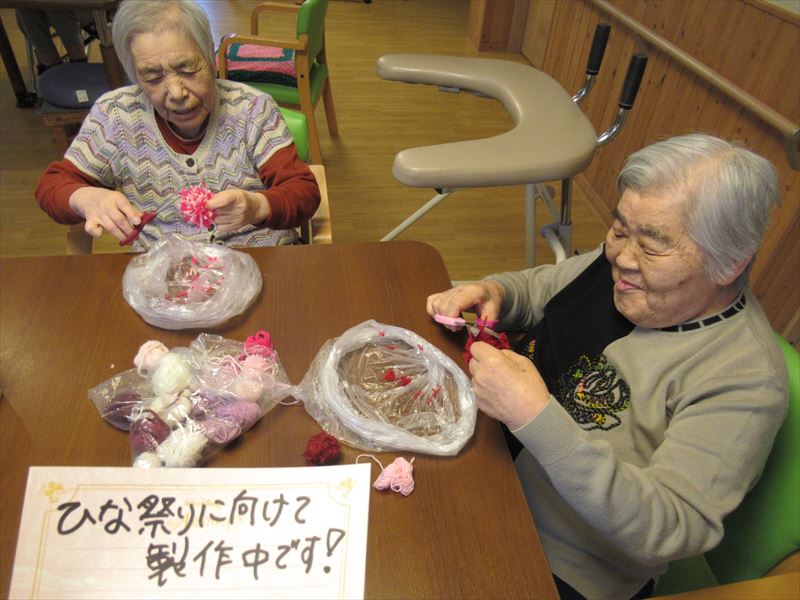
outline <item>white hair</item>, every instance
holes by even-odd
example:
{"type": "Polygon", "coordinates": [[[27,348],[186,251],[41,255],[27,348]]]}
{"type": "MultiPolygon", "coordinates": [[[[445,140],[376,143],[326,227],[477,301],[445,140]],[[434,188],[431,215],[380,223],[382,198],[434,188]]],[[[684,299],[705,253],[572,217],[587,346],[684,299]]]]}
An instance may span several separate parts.
{"type": "Polygon", "coordinates": [[[130,49],[133,39],[138,35],[145,33],[159,33],[167,31],[180,31],[196,44],[211,69],[215,71],[214,43],[207,15],[194,0],[123,0],[113,18],[112,29],[114,48],[129,79],[133,83],[137,82],[135,63],[130,49]]]}
{"type": "Polygon", "coordinates": [[[771,162],[744,148],[715,137],[703,134],[688,134],[657,142],[630,155],[616,180],[619,192],[630,189],[638,193],[673,194],[683,199],[688,234],[706,256],[705,266],[710,279],[718,284],[728,280],[746,260],[750,262],[734,283],[741,288],[746,284],[754,255],[759,247],[772,210],[780,201],[777,174],[771,162]]]}

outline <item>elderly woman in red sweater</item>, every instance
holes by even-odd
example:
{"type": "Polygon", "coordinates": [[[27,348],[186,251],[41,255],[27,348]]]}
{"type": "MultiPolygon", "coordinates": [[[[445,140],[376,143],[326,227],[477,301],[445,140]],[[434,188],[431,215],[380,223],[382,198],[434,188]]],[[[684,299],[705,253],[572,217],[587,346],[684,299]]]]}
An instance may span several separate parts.
{"type": "Polygon", "coordinates": [[[146,211],[157,214],[135,242],[134,248],[143,251],[168,232],[191,238],[209,237],[207,233],[180,216],[180,190],[194,186],[206,187],[212,194],[207,207],[215,212],[215,239],[230,246],[257,246],[290,244],[297,240],[294,228],[312,216],[320,203],[320,192],[313,174],[297,155],[290,132],[272,98],[245,85],[215,79],[212,35],[206,14],[193,0],[124,0],[116,14],[113,31],[115,47],[132,85],[111,91],[97,100],[63,160],[50,164],[36,187],[37,202],[56,221],[69,224],[85,221],[85,230],[94,237],[106,231],[122,241],[131,234],[146,211]]]}

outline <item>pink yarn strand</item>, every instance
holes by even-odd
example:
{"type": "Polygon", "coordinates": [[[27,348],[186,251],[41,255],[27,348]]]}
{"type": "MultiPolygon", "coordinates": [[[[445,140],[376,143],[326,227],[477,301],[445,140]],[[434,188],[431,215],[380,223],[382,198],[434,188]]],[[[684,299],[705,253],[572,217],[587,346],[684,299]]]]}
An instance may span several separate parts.
{"type": "Polygon", "coordinates": [[[409,496],[414,491],[413,467],[414,457],[409,461],[401,457],[396,458],[391,464],[384,468],[382,464],[376,457],[366,454],[361,454],[356,459],[356,464],[362,456],[373,460],[383,469],[373,484],[376,489],[381,490],[390,489],[405,496],[409,496]]]}

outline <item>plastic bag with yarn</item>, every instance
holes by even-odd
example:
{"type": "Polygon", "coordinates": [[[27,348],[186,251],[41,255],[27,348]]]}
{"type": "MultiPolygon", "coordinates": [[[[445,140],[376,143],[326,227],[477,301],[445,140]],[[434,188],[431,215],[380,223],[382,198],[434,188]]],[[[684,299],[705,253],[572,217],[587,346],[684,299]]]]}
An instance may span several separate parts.
{"type": "Polygon", "coordinates": [[[256,298],[262,287],[262,276],[252,256],[221,245],[189,240],[171,234],[156,242],[146,253],[133,257],[123,275],[123,295],[131,307],[148,323],[166,329],[208,328],[215,327],[244,312],[256,298]]]}
{"type": "Polygon", "coordinates": [[[267,333],[260,332],[243,343],[225,339],[217,335],[201,334],[187,348],[179,347],[171,349],[156,341],[149,341],[142,345],[134,360],[136,368],[119,373],[91,389],[88,394],[103,418],[116,427],[129,432],[133,466],[150,468],[163,467],[192,467],[200,465],[251,428],[262,416],[291,393],[292,386],[267,333]]]}
{"type": "Polygon", "coordinates": [[[351,446],[365,450],[386,451],[407,450],[436,455],[456,455],[473,435],[477,411],[473,390],[466,375],[448,356],[414,332],[369,320],[351,328],[337,338],[327,341],[319,351],[302,381],[292,395],[302,400],[307,411],[324,430],[351,446]]]}

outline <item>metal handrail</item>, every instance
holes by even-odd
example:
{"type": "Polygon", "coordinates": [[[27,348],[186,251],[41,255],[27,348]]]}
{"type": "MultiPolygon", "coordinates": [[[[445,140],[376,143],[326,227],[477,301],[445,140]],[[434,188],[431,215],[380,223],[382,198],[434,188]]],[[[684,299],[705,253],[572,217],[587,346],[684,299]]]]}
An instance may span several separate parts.
{"type": "Polygon", "coordinates": [[[731,99],[734,100],[771,126],[783,136],[788,161],[793,170],[800,170],[800,126],[790,120],[693,57],[612,5],[606,0],[592,0],[592,4],[624,25],[634,33],[670,57],[731,99]]]}

